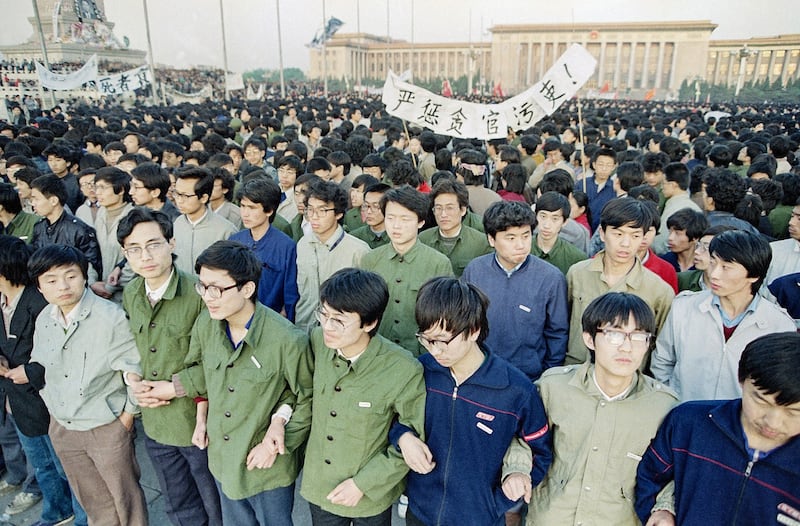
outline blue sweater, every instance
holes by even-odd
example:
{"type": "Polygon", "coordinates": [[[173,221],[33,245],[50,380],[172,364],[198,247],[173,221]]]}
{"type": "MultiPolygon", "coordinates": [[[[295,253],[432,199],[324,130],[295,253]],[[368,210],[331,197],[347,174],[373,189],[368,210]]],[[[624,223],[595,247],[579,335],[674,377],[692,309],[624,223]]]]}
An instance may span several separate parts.
{"type": "MultiPolygon", "coordinates": [[[[485,352],[486,359],[474,374],[457,387],[448,368],[440,366],[429,353],[418,358],[423,365],[426,388],[425,435],[436,465],[432,472],[424,475],[409,471],[406,492],[412,512],[426,525],[459,526],[470,524],[485,526],[503,524],[503,514],[515,504],[502,493],[501,470],[505,453],[514,437],[522,437],[531,448],[533,455],[532,484],[536,485],[543,479],[552,461],[551,440],[546,414],[536,387],[519,370],[490,352],[485,352]]],[[[397,424],[389,435],[394,444],[406,429],[397,424]]]]}
{"type": "MultiPolygon", "coordinates": [[[[600,217],[602,209],[608,202],[616,197],[616,193],[613,187],[613,182],[609,177],[602,189],[598,193],[598,186],[593,175],[586,179],[586,191],[591,219],[591,231],[594,232],[600,224],[600,217]]],[[[576,181],[574,188],[575,191],[583,191],[583,181],[576,181]]]]}
{"type": "Polygon", "coordinates": [[[257,293],[259,302],[279,313],[285,309],[287,319],[294,322],[295,316],[295,307],[299,297],[297,284],[296,246],[293,240],[276,228],[270,226],[265,235],[255,242],[249,229],[245,229],[230,236],[230,240],[237,241],[251,248],[263,265],[257,293]]]}
{"type": "Polygon", "coordinates": [[[795,437],[782,446],[755,460],[746,447],[740,416],[742,404],[740,399],[726,401],[709,401],[687,402],[676,407],[668,414],[640,463],[637,472],[636,511],[643,523],[647,521],[659,491],[671,480],[675,480],[675,501],[676,523],[683,525],[720,525],[743,526],[777,524],[776,517],[780,515],[779,504],[784,504],[800,510],[800,437],[795,437]]]}
{"type": "Polygon", "coordinates": [[[475,285],[487,295],[490,301],[487,313],[490,331],[484,343],[493,352],[521,370],[532,380],[538,379],[543,371],[551,367],[563,364],[566,353],[569,329],[569,315],[566,279],[558,268],[534,256],[528,256],[527,260],[509,277],[504,269],[497,262],[494,253],[473,259],[466,268],[462,277],[464,281],[475,285]]]}

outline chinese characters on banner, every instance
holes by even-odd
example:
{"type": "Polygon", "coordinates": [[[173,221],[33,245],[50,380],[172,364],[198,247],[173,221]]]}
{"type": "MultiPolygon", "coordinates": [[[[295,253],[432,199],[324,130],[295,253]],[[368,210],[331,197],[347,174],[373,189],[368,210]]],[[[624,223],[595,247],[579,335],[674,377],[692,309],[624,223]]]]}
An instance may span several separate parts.
{"type": "Polygon", "coordinates": [[[141,67],[123,72],[118,74],[104,76],[97,79],[96,83],[96,87],[99,92],[104,95],[116,95],[132,91],[149,86],[152,82],[150,71],[147,65],[141,67]]]}
{"type": "Polygon", "coordinates": [[[55,73],[49,70],[37,61],[35,65],[41,86],[53,90],[68,90],[80,88],[82,85],[96,80],[98,68],[97,59],[97,55],[92,55],[87,61],[84,66],[77,71],[67,74],[55,73]]]}
{"type": "Polygon", "coordinates": [[[485,139],[501,138],[506,136],[507,128],[523,129],[533,125],[547,115],[551,114],[565,101],[570,99],[593,74],[597,61],[581,45],[573,44],[546,73],[542,79],[526,91],[499,104],[478,104],[446,98],[400,80],[391,70],[384,86],[382,99],[389,114],[430,129],[436,133],[457,137],[485,139]]]}

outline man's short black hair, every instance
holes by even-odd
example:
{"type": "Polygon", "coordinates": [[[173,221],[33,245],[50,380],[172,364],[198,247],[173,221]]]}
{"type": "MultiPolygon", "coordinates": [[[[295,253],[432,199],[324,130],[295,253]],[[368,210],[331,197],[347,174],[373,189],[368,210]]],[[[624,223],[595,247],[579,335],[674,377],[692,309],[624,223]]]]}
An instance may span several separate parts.
{"type": "Polygon", "coordinates": [[[535,223],[535,216],[529,205],[521,202],[511,201],[499,201],[492,204],[486,211],[483,218],[483,224],[485,233],[490,237],[495,238],[498,232],[502,232],[512,227],[529,226],[532,228],[535,223]]]}
{"type": "Polygon", "coordinates": [[[478,343],[482,343],[489,334],[489,325],[487,315],[489,299],[478,287],[456,278],[443,276],[430,279],[422,285],[417,296],[415,308],[415,317],[420,333],[437,326],[455,336],[461,334],[465,337],[478,331],[478,343]]]}
{"type": "Polygon", "coordinates": [[[13,236],[5,235],[0,235],[0,275],[8,281],[12,286],[19,287],[31,284],[30,276],[28,272],[27,263],[30,256],[30,247],[21,239],[13,236]]]}
{"type": "Polygon", "coordinates": [[[712,240],[709,247],[709,252],[712,256],[723,261],[739,263],[746,269],[748,278],[758,278],[751,286],[751,293],[756,295],[765,278],[772,259],[772,252],[769,244],[761,235],[741,230],[730,230],[716,235],[712,240]]]}
{"type": "Polygon", "coordinates": [[[705,174],[703,180],[707,197],[712,198],[714,202],[714,210],[733,213],[739,203],[744,197],[747,191],[747,184],[746,180],[729,170],[725,169],[712,169],[705,174]]]}
{"type": "Polygon", "coordinates": [[[551,192],[544,192],[536,201],[536,211],[543,211],[550,212],[561,211],[563,216],[564,221],[570,218],[571,208],[568,198],[557,192],[551,192]]]}
{"type": "Polygon", "coordinates": [[[644,167],[637,161],[626,161],[619,165],[616,171],[616,177],[619,183],[620,188],[625,192],[629,192],[631,188],[643,184],[644,180],[644,167]]]}
{"type": "Polygon", "coordinates": [[[127,172],[115,167],[105,167],[97,170],[94,179],[95,183],[102,181],[112,186],[114,194],[118,194],[122,193],[124,202],[130,202],[131,198],[129,194],[131,177],[127,172]]]}
{"type": "Polygon", "coordinates": [[[281,194],[281,190],[279,186],[272,178],[260,177],[257,177],[244,181],[237,193],[237,200],[240,201],[245,198],[262,206],[262,210],[266,213],[273,212],[268,219],[271,224],[274,220],[276,210],[280,204],[281,194]]]}
{"type": "Polygon", "coordinates": [[[201,167],[188,166],[175,171],[176,180],[186,179],[188,180],[192,179],[196,180],[193,190],[199,200],[205,195],[210,199],[213,190],[214,178],[208,169],[201,167]]]}
{"type": "Polygon", "coordinates": [[[0,182],[0,206],[6,211],[11,214],[18,215],[22,210],[22,204],[19,195],[15,189],[11,184],[0,182]]]}
{"type": "Polygon", "coordinates": [[[65,183],[54,174],[46,174],[37,178],[30,183],[31,188],[39,191],[45,198],[56,197],[62,206],[68,201],[69,195],[65,183]]]}
{"type": "Polygon", "coordinates": [[[151,162],[147,162],[139,165],[131,171],[132,177],[140,181],[145,188],[149,190],[159,190],[160,192],[158,197],[162,203],[166,201],[171,182],[168,174],[162,167],[155,163],[151,162]]]}
{"type": "Polygon", "coordinates": [[[628,226],[634,228],[642,228],[645,233],[653,223],[652,210],[646,201],[635,199],[631,197],[623,197],[610,200],[602,209],[600,219],[600,227],[604,232],[608,227],[617,228],[628,226]]]}
{"type": "Polygon", "coordinates": [[[436,198],[441,195],[448,194],[452,194],[456,196],[460,208],[468,208],[469,204],[469,193],[465,184],[453,179],[439,179],[434,185],[429,195],[430,206],[434,206],[436,198]]]}
{"type": "Polygon", "coordinates": [[[748,379],[760,390],[769,395],[775,395],[775,399],[778,405],[787,406],[800,402],[800,384],[797,380],[797,372],[800,368],[800,334],[796,332],[769,333],[752,341],[746,346],[739,361],[738,378],[742,383],[748,379]]]}
{"type": "Polygon", "coordinates": [[[380,204],[382,213],[385,213],[387,203],[393,202],[415,213],[419,221],[425,221],[428,215],[429,203],[428,197],[424,194],[409,186],[403,186],[398,188],[393,188],[385,193],[382,197],[380,204]]]}
{"type": "Polygon", "coordinates": [[[84,280],[88,280],[88,261],[86,255],[75,247],[65,245],[54,244],[47,245],[35,251],[28,261],[28,271],[30,278],[33,283],[38,284],[38,278],[42,275],[54,268],[76,265],[80,268],[84,280]]]}
{"type": "MultiPolygon", "coordinates": [[[[635,294],[620,292],[608,292],[593,300],[585,309],[581,318],[582,331],[590,335],[593,341],[603,325],[624,326],[632,314],[635,324],[635,330],[654,333],[656,329],[655,315],[647,303],[635,294]]],[[[591,362],[595,359],[594,351],[590,349],[591,362]]]]}
{"type": "Polygon", "coordinates": [[[124,247],[125,241],[131,234],[133,230],[138,224],[145,223],[156,223],[167,242],[173,238],[173,224],[169,217],[163,212],[159,210],[152,210],[146,207],[134,207],[131,211],[122,218],[119,223],[117,229],[117,240],[120,245],[124,247]]]}
{"type": "Polygon", "coordinates": [[[252,302],[257,296],[257,289],[262,270],[262,264],[252,250],[243,244],[232,240],[221,240],[212,244],[199,255],[195,263],[195,271],[198,275],[203,267],[228,273],[239,289],[249,282],[255,284],[253,295],[249,298],[252,302]]]}
{"type": "Polygon", "coordinates": [[[330,181],[320,181],[308,186],[305,197],[306,205],[311,197],[327,203],[331,203],[334,209],[334,215],[343,214],[339,219],[340,224],[342,222],[344,214],[347,210],[348,197],[344,189],[337,183],[330,181]]]}
{"type": "Polygon", "coordinates": [[[320,305],[325,304],[338,311],[348,313],[354,313],[360,316],[361,328],[375,322],[375,327],[369,332],[370,336],[376,336],[379,325],[389,300],[389,291],[386,283],[380,275],[370,271],[354,268],[345,268],[336,272],[323,282],[320,288],[320,305]]]}
{"type": "Polygon", "coordinates": [[[695,241],[701,238],[708,227],[708,221],[703,213],[689,208],[685,208],[677,211],[670,216],[667,220],[667,228],[684,231],[687,237],[691,241],[695,241]]]}
{"type": "Polygon", "coordinates": [[[690,178],[689,171],[685,164],[678,162],[674,162],[667,165],[664,169],[665,180],[671,182],[675,182],[681,190],[685,191],[689,188],[690,178]]]}
{"type": "Polygon", "coordinates": [[[566,197],[573,192],[574,184],[572,177],[565,169],[555,169],[545,174],[537,189],[543,193],[551,191],[554,191],[566,197]]]}

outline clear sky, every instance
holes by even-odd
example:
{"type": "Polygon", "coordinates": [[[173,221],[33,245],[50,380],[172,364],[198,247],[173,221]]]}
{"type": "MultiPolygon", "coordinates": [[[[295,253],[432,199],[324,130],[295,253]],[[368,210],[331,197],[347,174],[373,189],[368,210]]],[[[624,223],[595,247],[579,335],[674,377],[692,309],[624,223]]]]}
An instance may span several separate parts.
{"type": "MultiPolygon", "coordinates": [[[[324,0],[326,16],[335,16],[346,23],[339,32],[366,32],[382,35],[387,34],[387,6],[390,37],[418,42],[472,41],[490,40],[488,28],[496,24],[676,20],[710,20],[719,26],[712,35],[713,39],[747,38],[800,32],[797,0],[580,0],[541,1],[533,0],[324,0]]],[[[223,60],[219,0],[147,0],[155,61],[183,67],[198,65],[222,66],[223,60]]],[[[225,20],[229,68],[237,72],[261,67],[278,69],[276,0],[222,0],[225,20]]],[[[307,69],[309,55],[306,46],[323,21],[323,0],[280,0],[284,66],[307,69]]],[[[115,33],[120,39],[127,35],[133,48],[147,50],[142,0],[105,0],[106,17],[116,24],[115,33]]],[[[30,37],[33,31],[26,18],[33,14],[31,0],[0,0],[0,11],[3,17],[0,45],[20,43],[30,37]]],[[[71,0],[64,0],[64,5],[72,4],[71,0]]],[[[41,13],[43,18],[51,14],[41,13]]]]}

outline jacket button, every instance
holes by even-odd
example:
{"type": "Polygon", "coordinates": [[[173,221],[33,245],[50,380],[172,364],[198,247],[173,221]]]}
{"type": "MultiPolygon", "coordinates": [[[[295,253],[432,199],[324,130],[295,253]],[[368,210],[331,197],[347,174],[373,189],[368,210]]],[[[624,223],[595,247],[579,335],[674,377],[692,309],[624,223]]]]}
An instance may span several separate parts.
{"type": "Polygon", "coordinates": [[[149,329],[150,328],[152,329],[156,327],[156,324],[153,322],[152,321],[149,325],[149,329]]]}
{"type": "Polygon", "coordinates": [[[233,368],[234,366],[234,364],[232,363],[230,364],[229,365],[228,363],[227,368],[233,368]]]}
{"type": "Polygon", "coordinates": [[[154,347],[152,347],[148,350],[152,353],[154,353],[158,350],[154,347]]]}
{"type": "Polygon", "coordinates": [[[231,413],[228,411],[227,410],[224,414],[225,417],[231,417],[231,413]]]}
{"type": "Polygon", "coordinates": [[[326,437],[328,441],[332,441],[334,440],[333,436],[329,435],[326,437]]]}
{"type": "Polygon", "coordinates": [[[226,442],[227,441],[231,438],[227,435],[224,435],[223,438],[226,442]]]}
{"type": "Polygon", "coordinates": [[[233,386],[229,386],[228,388],[229,392],[234,392],[235,390],[233,386]]]}
{"type": "Polygon", "coordinates": [[[400,302],[400,300],[398,299],[396,299],[394,300],[396,304],[399,304],[400,302]]]}
{"type": "Polygon", "coordinates": [[[395,325],[396,324],[399,324],[400,322],[400,320],[394,320],[395,325]]]}
{"type": "Polygon", "coordinates": [[[330,414],[331,417],[336,417],[337,415],[336,411],[331,411],[330,414]]]}
{"type": "Polygon", "coordinates": [[[329,465],[331,464],[331,461],[329,459],[325,459],[324,462],[329,465]]]}
{"type": "Polygon", "coordinates": [[[341,392],[342,388],[339,386],[335,386],[334,390],[337,392],[341,392]]]}
{"type": "Polygon", "coordinates": [[[152,371],[150,376],[157,377],[158,374],[157,371],[152,371]]]}
{"type": "Polygon", "coordinates": [[[397,278],[395,279],[396,283],[401,283],[402,281],[402,279],[401,278],[397,278]]]}

